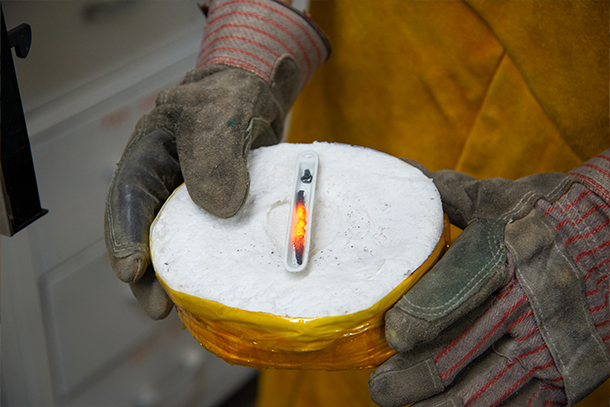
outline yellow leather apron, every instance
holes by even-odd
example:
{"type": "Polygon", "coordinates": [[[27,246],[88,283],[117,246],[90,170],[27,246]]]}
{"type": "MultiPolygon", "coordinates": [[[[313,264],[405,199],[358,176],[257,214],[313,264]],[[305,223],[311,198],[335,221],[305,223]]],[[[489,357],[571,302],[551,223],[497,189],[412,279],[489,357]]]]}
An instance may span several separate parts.
{"type": "MultiPolygon", "coordinates": [[[[319,69],[294,106],[288,142],[332,141],[365,146],[397,156],[414,159],[432,170],[453,169],[467,173],[479,179],[497,177],[514,179],[540,172],[567,172],[608,147],[609,108],[608,79],[608,2],[560,1],[384,1],[312,0],[310,7],[312,17],[328,36],[333,47],[330,60],[319,69]]],[[[368,394],[368,371],[325,372],[268,370],[261,372],[257,402],[258,407],[375,406],[368,394]]]]}

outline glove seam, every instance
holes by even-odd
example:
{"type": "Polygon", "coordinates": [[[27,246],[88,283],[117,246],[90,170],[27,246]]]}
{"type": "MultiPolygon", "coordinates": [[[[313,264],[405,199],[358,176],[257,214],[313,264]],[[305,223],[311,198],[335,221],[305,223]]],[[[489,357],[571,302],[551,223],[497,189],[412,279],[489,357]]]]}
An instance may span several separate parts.
{"type": "Polygon", "coordinates": [[[430,374],[430,377],[433,378],[434,385],[436,390],[440,392],[444,391],[445,389],[444,385],[442,384],[442,380],[439,380],[440,378],[438,371],[432,359],[428,359],[425,361],[426,367],[427,367],[430,374]]]}
{"type": "MultiPolygon", "coordinates": [[[[454,301],[456,297],[465,298],[462,294],[468,287],[468,292],[464,295],[468,295],[471,291],[475,289],[476,284],[469,286],[473,281],[477,279],[482,272],[490,268],[495,267],[499,264],[502,258],[500,255],[502,247],[497,244],[497,250],[493,255],[492,259],[481,268],[462,289],[446,302],[441,305],[433,307],[422,307],[413,303],[405,296],[403,298],[408,304],[414,308],[421,310],[433,310],[446,307],[450,303],[454,301]],[[494,264],[490,266],[493,261],[494,264]]],[[[486,239],[491,252],[493,252],[493,248],[490,239],[490,233],[488,232],[486,239]]],[[[443,309],[443,311],[430,314],[427,314],[428,317],[441,315],[447,311],[443,309]]],[[[499,243],[495,241],[494,243],[499,243]]]]}
{"type": "MultiPolygon", "coordinates": [[[[126,244],[126,247],[118,243],[115,235],[113,217],[110,204],[111,194],[109,193],[107,197],[106,214],[109,234],[112,247],[113,256],[120,258],[124,258],[130,255],[119,256],[117,252],[128,250],[139,250],[135,247],[141,246],[141,244],[131,245],[133,244],[126,244]]],[[[110,186],[110,191],[114,190],[116,183],[116,179],[118,175],[119,171],[118,171],[126,156],[142,138],[144,131],[137,132],[123,153],[117,165],[117,169],[113,174],[110,186]]]]}
{"type": "MultiPolygon", "coordinates": [[[[518,282],[525,288],[527,298],[532,308],[539,329],[545,343],[549,349],[559,371],[564,380],[564,386],[569,405],[573,405],[582,395],[582,380],[579,376],[573,377],[570,371],[582,369],[578,364],[574,365],[573,360],[568,365],[563,358],[566,350],[559,347],[554,339],[554,335],[560,333],[555,329],[552,320],[549,324],[545,323],[549,317],[545,310],[545,306],[539,301],[536,295],[537,290],[534,290],[529,282],[529,278],[537,278],[530,265],[525,266],[529,271],[526,275],[522,265],[522,259],[513,245],[507,240],[507,246],[515,258],[516,266],[516,274],[518,282]]],[[[558,252],[565,261],[565,265],[569,266],[570,279],[575,279],[578,285],[582,283],[582,272],[566,252],[553,227],[540,213],[533,209],[533,216],[539,219],[538,225],[543,225],[553,240],[547,242],[547,247],[552,248],[552,251],[558,252]]],[[[581,284],[579,298],[583,300],[583,303],[570,308],[582,316],[576,323],[581,326],[574,331],[581,333],[586,329],[587,338],[593,337],[595,347],[586,346],[590,349],[597,349],[601,351],[600,355],[604,355],[606,362],[610,363],[606,348],[594,327],[585,305],[583,287],[581,284]]],[[[599,380],[598,376],[592,375],[588,379],[599,380]]],[[[538,278],[544,279],[544,275],[538,278]]],[[[590,343],[590,339],[585,343],[590,343]]]]}
{"type": "MultiPolygon", "coordinates": [[[[575,274],[581,279],[582,279],[581,271],[578,267],[574,262],[574,261],[567,257],[565,253],[561,249],[557,242],[555,242],[554,245],[558,250],[560,254],[567,262],[571,267],[575,274]]],[[[601,339],[598,335],[592,335],[599,348],[607,355],[607,350],[601,339]]],[[[589,317],[589,313],[586,310],[582,309],[583,313],[591,331],[595,332],[594,328],[589,317]]],[[[610,356],[609,358],[608,358],[610,363],[610,356]]]]}
{"type": "MultiPolygon", "coordinates": [[[[551,355],[557,364],[557,358],[563,369],[560,370],[560,374],[564,375],[564,373],[571,382],[572,378],[569,372],[565,367],[566,366],[550,333],[545,325],[540,322],[545,319],[543,311],[541,309],[540,304],[536,297],[533,294],[531,299],[528,295],[528,302],[535,303],[535,307],[532,307],[538,328],[540,330],[544,331],[543,339],[546,345],[553,349],[552,350],[551,355]]],[[[526,280],[521,275],[521,273],[517,268],[517,275],[523,278],[519,279],[520,284],[525,285],[529,292],[533,293],[533,290],[526,280]]],[[[564,385],[565,387],[566,380],[564,380],[564,385]]],[[[569,398],[566,390],[566,396],[569,398]]],[[[517,263],[519,260],[517,257],[517,263]]],[[[567,403],[570,405],[573,403],[567,403]]]]}
{"type": "MultiPolygon", "coordinates": [[[[562,366],[565,366],[565,363],[557,351],[557,347],[545,325],[540,323],[540,321],[545,319],[543,312],[540,308],[540,304],[535,295],[529,296],[526,294],[528,302],[534,302],[536,307],[532,307],[539,331],[542,330],[547,334],[542,337],[546,342],[549,342],[554,351],[550,355],[557,355],[562,366]]],[[[529,292],[533,293],[534,291],[527,281],[522,276],[522,273],[517,265],[516,275],[522,277],[518,279],[519,284],[526,286],[529,292]]],[[[519,265],[520,259],[514,247],[507,241],[506,244],[512,252],[515,259],[515,263],[519,265]]],[[[571,381],[571,376],[567,370],[565,370],[567,376],[571,381]]]]}
{"type": "MultiPolygon", "coordinates": [[[[535,196],[538,193],[535,191],[530,191],[524,195],[513,207],[502,215],[500,218],[509,221],[513,221],[515,216],[522,211],[524,207],[528,205],[531,198],[535,196]]],[[[543,195],[548,201],[553,201],[556,193],[561,190],[561,191],[575,181],[575,180],[570,177],[566,176],[567,177],[555,187],[552,191],[545,195],[543,195]]]]}
{"type": "MultiPolygon", "coordinates": [[[[112,253],[115,258],[124,258],[136,253],[134,252],[146,253],[146,245],[142,243],[118,243],[115,233],[114,224],[114,218],[111,209],[111,194],[109,193],[106,200],[106,222],[108,226],[108,232],[112,246],[112,253]],[[125,252],[127,252],[125,255],[120,255],[125,252]]],[[[163,126],[146,129],[143,129],[137,132],[123,153],[117,165],[117,169],[113,174],[109,190],[111,191],[115,189],[118,170],[129,152],[132,151],[136,144],[142,140],[145,136],[158,129],[167,132],[170,136],[176,138],[173,132],[163,126]]]]}
{"type": "Polygon", "coordinates": [[[597,181],[589,176],[577,173],[569,173],[568,175],[573,178],[574,178],[576,182],[588,188],[596,195],[606,203],[610,203],[610,197],[604,193],[602,185],[597,181]]]}

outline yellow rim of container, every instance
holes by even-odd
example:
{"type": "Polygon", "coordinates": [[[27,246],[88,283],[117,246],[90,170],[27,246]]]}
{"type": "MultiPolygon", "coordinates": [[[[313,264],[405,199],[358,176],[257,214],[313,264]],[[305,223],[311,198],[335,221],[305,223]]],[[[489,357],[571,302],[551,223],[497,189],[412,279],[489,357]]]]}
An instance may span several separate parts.
{"type": "Polygon", "coordinates": [[[174,290],[157,274],[157,278],[174,303],[179,307],[206,320],[213,321],[221,321],[256,330],[264,329],[285,339],[291,339],[302,343],[296,346],[306,350],[316,347],[315,342],[330,339],[347,330],[358,330],[358,325],[372,317],[388,309],[432,267],[445,251],[450,241],[448,237],[449,227],[446,217],[444,230],[436,247],[423,264],[388,294],[370,308],[346,315],[310,318],[280,316],[268,313],[243,310],[174,290]],[[306,342],[313,342],[311,347],[306,342]]]}
{"type": "MultiPolygon", "coordinates": [[[[379,301],[367,309],[345,315],[312,318],[286,317],[268,313],[243,310],[174,290],[157,274],[158,280],[173,302],[184,325],[203,347],[229,363],[259,368],[340,370],[345,369],[364,369],[378,366],[396,353],[387,345],[384,332],[384,313],[400,299],[442,256],[451,243],[449,220],[445,214],[443,231],[435,248],[422,265],[379,301]]],[[[151,231],[157,221],[158,217],[151,224],[151,231]]],[[[169,198],[161,209],[160,214],[169,198]]]]}
{"type": "MultiPolygon", "coordinates": [[[[371,321],[387,310],[431,268],[442,255],[450,243],[448,222],[445,216],[444,231],[435,248],[423,264],[393,290],[371,307],[351,314],[325,317],[311,318],[287,317],[261,312],[248,311],[227,306],[217,302],[197,297],[174,290],[157,274],[159,281],[177,307],[183,322],[186,316],[183,311],[193,315],[206,324],[222,323],[223,327],[229,326],[249,332],[257,336],[249,339],[259,342],[262,347],[267,340],[270,347],[277,346],[277,338],[283,339],[281,348],[301,352],[312,351],[326,347],[330,342],[344,335],[353,335],[370,327],[371,321]]],[[[244,337],[248,336],[247,332],[244,337]]]]}

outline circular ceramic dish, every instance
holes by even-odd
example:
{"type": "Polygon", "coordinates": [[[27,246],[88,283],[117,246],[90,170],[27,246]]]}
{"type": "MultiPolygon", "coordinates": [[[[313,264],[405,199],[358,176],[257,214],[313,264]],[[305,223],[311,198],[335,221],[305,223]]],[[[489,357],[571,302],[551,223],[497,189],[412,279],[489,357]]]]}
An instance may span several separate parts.
{"type": "Polygon", "coordinates": [[[183,323],[202,346],[230,363],[260,368],[339,369],[369,368],[379,365],[394,353],[387,345],[384,334],[384,314],[441,256],[450,240],[439,194],[432,181],[417,169],[398,159],[373,150],[340,144],[316,143],[312,144],[284,144],[252,150],[248,158],[251,185],[248,198],[242,210],[232,219],[218,219],[192,203],[185,185],[178,188],[166,202],[151,227],[151,256],[158,278],[174,303],[183,323]],[[305,150],[315,151],[319,157],[314,207],[307,233],[310,240],[309,260],[304,271],[290,273],[283,264],[286,239],[289,227],[296,157],[305,150]]]}

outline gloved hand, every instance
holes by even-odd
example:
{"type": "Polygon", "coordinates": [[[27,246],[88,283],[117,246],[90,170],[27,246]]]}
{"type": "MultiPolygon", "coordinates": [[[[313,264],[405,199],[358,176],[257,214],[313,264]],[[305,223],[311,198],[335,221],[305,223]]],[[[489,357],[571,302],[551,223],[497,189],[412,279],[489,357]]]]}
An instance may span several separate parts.
{"type": "Polygon", "coordinates": [[[370,395],[375,402],[383,407],[402,406],[413,403],[418,406],[518,406],[573,405],[608,379],[609,366],[608,275],[609,252],[610,152],[605,152],[566,175],[555,173],[534,175],[515,181],[496,179],[478,181],[466,175],[451,171],[441,171],[431,174],[440,192],[445,210],[451,222],[464,230],[442,259],[386,314],[386,337],[390,346],[399,352],[376,370],[369,380],[370,395]]]}
{"type": "Polygon", "coordinates": [[[106,201],[105,228],[106,247],[112,267],[119,278],[130,285],[131,290],[149,317],[159,319],[166,317],[173,305],[160,285],[150,264],[149,243],[149,228],[158,211],[171,192],[184,181],[192,200],[206,210],[220,217],[230,217],[237,213],[246,200],[250,182],[245,159],[251,147],[274,144],[280,141],[285,116],[298,95],[319,65],[327,59],[330,49],[327,39],[309,19],[287,6],[270,0],[256,0],[240,2],[221,0],[211,2],[201,8],[207,13],[207,22],[196,69],[186,75],[181,85],[158,94],[155,110],[139,120],[113,176],[106,201]]]}

